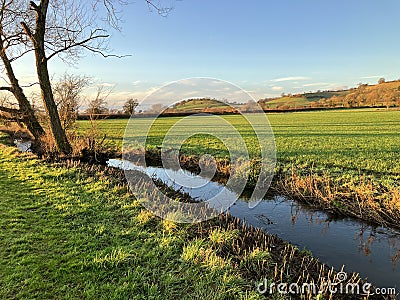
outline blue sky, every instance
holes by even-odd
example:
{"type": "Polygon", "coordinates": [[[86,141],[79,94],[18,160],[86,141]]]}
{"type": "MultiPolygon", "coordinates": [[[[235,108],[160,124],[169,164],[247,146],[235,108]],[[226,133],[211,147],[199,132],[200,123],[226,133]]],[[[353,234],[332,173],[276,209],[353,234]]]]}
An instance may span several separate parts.
{"type": "MultiPolygon", "coordinates": [[[[400,41],[398,37],[400,1],[396,0],[281,0],[277,1],[263,0],[244,1],[202,0],[160,1],[174,7],[167,17],[160,16],[155,12],[151,12],[142,0],[137,0],[123,9],[122,33],[114,32],[109,44],[115,54],[130,54],[131,56],[120,59],[88,55],[72,68],[56,61],[50,65],[51,72],[57,76],[65,71],[92,76],[97,82],[114,88],[109,103],[117,106],[129,97],[142,99],[146,94],[168,82],[191,77],[211,77],[229,81],[240,86],[251,93],[256,99],[285,93],[292,93],[356,86],[359,82],[374,83],[381,77],[391,80],[400,78],[400,41]]],[[[31,68],[24,71],[24,63],[20,61],[19,66],[27,78],[33,75],[31,68]]]]}

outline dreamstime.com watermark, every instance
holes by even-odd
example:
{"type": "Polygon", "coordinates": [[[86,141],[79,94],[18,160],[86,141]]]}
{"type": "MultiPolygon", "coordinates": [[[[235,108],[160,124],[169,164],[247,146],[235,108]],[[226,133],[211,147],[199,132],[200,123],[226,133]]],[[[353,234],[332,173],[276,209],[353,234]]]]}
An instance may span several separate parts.
{"type": "Polygon", "coordinates": [[[277,283],[265,278],[262,282],[258,283],[257,290],[260,294],[275,294],[277,293],[283,295],[306,295],[304,294],[313,295],[323,294],[338,295],[347,295],[370,296],[374,295],[391,296],[396,296],[397,294],[396,288],[392,287],[387,288],[385,287],[375,288],[369,283],[354,283],[346,282],[348,275],[344,272],[339,272],[336,276],[334,282],[327,280],[323,280],[321,284],[309,283],[304,282],[288,283],[283,282],[277,283]]]}

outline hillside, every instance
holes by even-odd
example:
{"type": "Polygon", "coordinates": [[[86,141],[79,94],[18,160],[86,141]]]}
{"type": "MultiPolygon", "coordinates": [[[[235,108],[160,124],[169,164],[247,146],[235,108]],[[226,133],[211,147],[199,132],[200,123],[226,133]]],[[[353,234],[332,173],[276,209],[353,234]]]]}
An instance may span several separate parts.
{"type": "Polygon", "coordinates": [[[203,98],[201,99],[190,99],[182,101],[174,105],[173,107],[166,110],[165,113],[182,113],[205,112],[214,113],[218,112],[222,113],[226,113],[236,111],[232,106],[220,101],[215,99],[203,98]]]}
{"type": "MultiPolygon", "coordinates": [[[[300,94],[290,94],[275,98],[270,98],[262,99],[258,101],[261,106],[264,110],[286,110],[316,108],[334,108],[345,107],[349,108],[356,107],[400,107],[400,81],[392,81],[390,82],[384,82],[374,85],[360,84],[357,88],[353,88],[345,90],[333,91],[323,91],[311,92],[300,94]]],[[[235,108],[245,104],[239,104],[235,103],[229,105],[215,99],[204,98],[202,99],[191,99],[185,100],[176,104],[171,108],[167,109],[165,113],[193,113],[198,112],[221,113],[227,113],[234,112],[235,108]]]]}
{"type": "Polygon", "coordinates": [[[290,95],[286,95],[276,98],[261,99],[259,102],[263,108],[267,110],[270,109],[298,109],[316,107],[372,107],[389,107],[400,106],[400,81],[392,81],[390,82],[384,82],[374,85],[361,84],[356,88],[338,91],[327,91],[290,95]]]}

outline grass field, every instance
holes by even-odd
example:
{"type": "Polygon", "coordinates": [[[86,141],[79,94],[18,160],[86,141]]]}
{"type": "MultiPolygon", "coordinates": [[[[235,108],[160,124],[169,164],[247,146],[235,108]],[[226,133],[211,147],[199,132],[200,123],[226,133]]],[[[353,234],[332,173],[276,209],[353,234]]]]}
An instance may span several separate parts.
{"type": "MultiPolygon", "coordinates": [[[[275,135],[278,170],[285,189],[292,190],[297,196],[322,198],[329,201],[334,207],[347,210],[340,202],[342,198],[361,201],[366,210],[379,207],[394,210],[397,217],[400,207],[400,166],[399,162],[400,146],[400,111],[392,111],[369,109],[364,110],[340,110],[317,112],[307,112],[267,114],[275,135]]],[[[228,151],[218,139],[205,135],[197,135],[184,142],[181,149],[182,153],[189,156],[208,153],[222,159],[228,157],[228,151]]],[[[127,120],[106,120],[97,122],[100,133],[107,135],[107,145],[121,149],[127,120]]],[[[151,149],[161,145],[164,136],[173,125],[181,119],[179,116],[169,118],[159,118],[148,135],[147,148],[151,149]]],[[[223,117],[240,132],[252,155],[256,155],[258,150],[253,132],[240,116],[228,115],[223,117]]],[[[193,119],[193,125],[197,125],[215,130],[216,126],[208,117],[193,119]]],[[[79,130],[84,133],[89,127],[89,122],[79,121],[79,130]]],[[[133,124],[139,127],[146,125],[147,119],[136,119],[133,124]]],[[[173,130],[183,133],[188,129],[184,126],[178,126],[173,130]]],[[[264,124],[254,124],[261,128],[264,124]]]]}
{"type": "MultiPolygon", "coordinates": [[[[17,157],[14,149],[0,147],[0,189],[2,193],[0,215],[0,299],[175,299],[184,295],[189,299],[200,297],[207,299],[234,297],[245,299],[256,298],[257,294],[253,286],[232,269],[224,259],[210,256],[208,262],[196,264],[191,262],[190,255],[195,256],[195,252],[187,242],[190,230],[168,228],[159,220],[146,211],[142,211],[141,205],[127,193],[126,187],[121,187],[104,177],[89,177],[77,169],[51,167],[31,157],[17,157]]],[[[203,240],[203,248],[207,249],[207,241],[203,240]]]]}
{"type": "MultiPolygon", "coordinates": [[[[143,208],[116,176],[99,167],[87,168],[81,165],[50,165],[28,154],[19,154],[15,148],[0,145],[0,299],[266,299],[256,291],[256,285],[264,275],[274,281],[284,278],[291,283],[312,278],[317,283],[328,278],[334,279],[335,274],[321,264],[307,253],[259,230],[250,231],[232,219],[222,216],[211,221],[195,224],[177,224],[159,219],[143,208]]],[[[269,295],[268,299],[283,299],[278,295],[269,295]]]]}
{"type": "Polygon", "coordinates": [[[324,98],[328,99],[334,96],[344,96],[352,92],[350,89],[345,91],[332,91],[314,92],[306,93],[298,95],[290,96],[285,96],[273,99],[269,99],[266,101],[261,101],[261,106],[265,109],[272,109],[282,107],[289,107],[293,108],[300,107],[309,107],[313,102],[318,101],[324,98]]]}
{"type": "MultiPolygon", "coordinates": [[[[268,114],[268,118],[272,126],[275,136],[278,163],[293,163],[300,167],[308,167],[312,166],[332,172],[349,172],[357,174],[363,173],[374,174],[379,177],[384,175],[395,176],[400,176],[400,166],[398,162],[400,150],[400,111],[352,110],[340,110],[336,111],[268,114]]],[[[199,136],[191,139],[189,144],[181,150],[186,154],[199,154],[208,152],[222,158],[228,155],[227,149],[221,150],[218,141],[209,137],[199,136]]],[[[106,134],[108,145],[121,149],[127,120],[107,120],[98,122],[99,129],[102,134],[106,134]]],[[[163,137],[170,127],[178,121],[180,117],[172,118],[159,118],[154,129],[149,135],[148,144],[150,148],[161,145],[163,137]]],[[[240,116],[226,116],[223,117],[236,127],[250,146],[254,138],[253,133],[248,131],[248,127],[240,116]]],[[[80,131],[85,131],[89,126],[89,121],[79,121],[80,131]]],[[[214,126],[205,117],[198,121],[205,126],[214,126]]],[[[140,126],[148,121],[144,119],[136,119],[134,124],[140,126]]],[[[185,131],[185,127],[177,130],[185,131]]]]}

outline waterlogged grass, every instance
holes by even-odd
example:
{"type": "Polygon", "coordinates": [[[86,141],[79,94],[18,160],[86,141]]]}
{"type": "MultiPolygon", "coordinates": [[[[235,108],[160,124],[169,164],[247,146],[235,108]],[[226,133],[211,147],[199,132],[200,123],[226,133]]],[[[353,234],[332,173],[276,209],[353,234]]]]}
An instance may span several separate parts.
{"type": "MultiPolygon", "coordinates": [[[[160,220],[140,206],[129,194],[127,188],[100,173],[90,176],[78,169],[50,166],[29,156],[17,155],[13,148],[0,147],[0,299],[259,299],[254,283],[245,279],[231,263],[230,258],[217,255],[216,248],[237,237],[238,232],[216,230],[210,238],[193,239],[187,225],[179,225],[160,220]]],[[[257,262],[269,259],[268,253],[249,255],[248,261],[257,257],[257,262]]]]}

